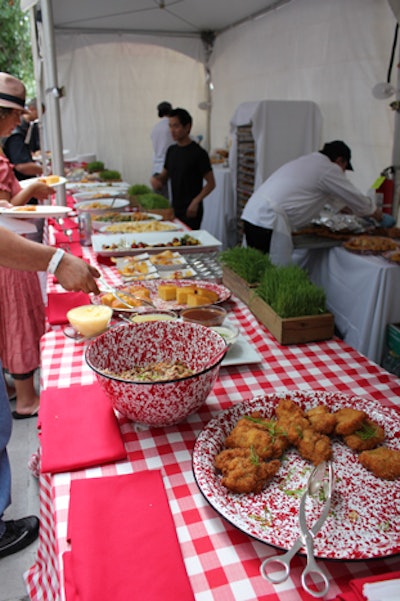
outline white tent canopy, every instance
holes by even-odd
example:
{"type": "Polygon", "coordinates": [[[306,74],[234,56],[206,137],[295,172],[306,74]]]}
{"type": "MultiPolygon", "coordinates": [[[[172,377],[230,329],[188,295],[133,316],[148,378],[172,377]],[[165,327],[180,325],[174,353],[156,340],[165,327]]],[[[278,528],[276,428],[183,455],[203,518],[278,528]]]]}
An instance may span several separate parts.
{"type": "MultiPolygon", "coordinates": [[[[384,167],[399,162],[394,142],[398,113],[388,106],[395,98],[375,99],[371,89],[386,78],[399,1],[394,0],[284,0],[280,2],[229,0],[168,0],[161,2],[154,0],[96,0],[40,0],[37,6],[51,5],[59,86],[65,87],[66,95],[59,102],[62,126],[62,144],[74,154],[93,152],[111,168],[119,169],[129,183],[147,183],[151,168],[150,130],[157,118],[155,108],[160,100],[169,100],[175,106],[185,106],[194,116],[194,135],[203,135],[206,146],[208,129],[207,111],[199,109],[198,105],[211,107],[211,147],[223,146],[230,134],[229,122],[240,103],[264,100],[304,100],[316,102],[322,113],[322,141],[343,138],[353,150],[355,173],[349,176],[365,192],[384,167]],[[205,32],[215,32],[215,42],[206,45],[214,36],[205,36],[205,32]]],[[[393,72],[393,84],[397,84],[397,72],[393,72]]],[[[290,140],[282,140],[282,144],[290,144],[290,140]]],[[[46,82],[46,89],[55,87],[46,82]]]]}

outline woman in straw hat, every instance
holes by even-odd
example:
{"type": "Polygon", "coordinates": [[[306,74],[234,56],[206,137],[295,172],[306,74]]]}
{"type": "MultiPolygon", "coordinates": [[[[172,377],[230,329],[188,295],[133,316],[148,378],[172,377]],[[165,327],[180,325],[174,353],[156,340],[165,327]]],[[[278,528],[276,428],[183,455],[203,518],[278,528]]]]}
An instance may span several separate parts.
{"type": "MultiPolygon", "coordinates": [[[[0,355],[3,365],[10,373],[14,381],[16,393],[16,409],[13,413],[14,419],[24,419],[38,414],[39,399],[34,386],[34,373],[40,363],[39,341],[45,330],[45,314],[39,281],[36,274],[31,272],[17,272],[5,267],[0,267],[0,302],[1,306],[0,323],[0,355]]],[[[0,136],[5,137],[19,124],[21,115],[25,113],[25,88],[22,82],[6,73],[0,73],[0,136]]],[[[0,155],[0,200],[15,205],[24,205],[32,196],[44,201],[52,192],[52,189],[42,182],[35,182],[23,190],[14,173],[12,165],[1,150],[0,155]]]]}
{"type": "MultiPolygon", "coordinates": [[[[77,257],[45,245],[30,241],[0,226],[0,266],[0,291],[0,559],[23,549],[38,537],[39,521],[36,516],[29,516],[14,520],[3,520],[3,514],[11,501],[11,473],[7,450],[7,445],[11,435],[12,423],[10,408],[2,371],[1,361],[3,357],[13,362],[12,345],[9,339],[16,335],[14,343],[17,354],[16,367],[24,375],[39,364],[37,337],[42,330],[43,308],[40,289],[35,271],[48,271],[56,274],[59,282],[66,289],[98,293],[99,291],[94,278],[100,275],[96,269],[77,257]],[[34,323],[36,311],[40,324],[34,323]],[[5,336],[8,340],[4,349],[5,336]],[[21,335],[27,338],[26,344],[21,335]]],[[[0,73],[0,136],[7,136],[15,126],[24,110],[25,88],[19,80],[5,73],[0,73]]],[[[31,196],[46,198],[52,190],[43,184],[34,184],[23,191],[13,176],[12,167],[0,153],[0,204],[7,206],[11,203],[24,204],[31,196]]],[[[33,388],[33,382],[29,377],[24,380],[16,380],[19,415],[31,416],[37,412],[38,399],[32,396],[25,407],[21,401],[27,388],[33,388]]]]}

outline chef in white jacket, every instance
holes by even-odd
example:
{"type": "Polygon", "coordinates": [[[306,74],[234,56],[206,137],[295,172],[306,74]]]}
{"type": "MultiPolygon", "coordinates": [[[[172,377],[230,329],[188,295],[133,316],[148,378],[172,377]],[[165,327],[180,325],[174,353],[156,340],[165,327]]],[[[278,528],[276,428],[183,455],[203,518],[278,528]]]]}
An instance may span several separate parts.
{"type": "Polygon", "coordinates": [[[357,216],[371,216],[379,220],[381,216],[373,199],[363,194],[346,178],[345,171],[352,170],[350,148],[342,141],[333,141],[325,144],[322,150],[305,155],[285,164],[276,171],[255,191],[246,204],[241,217],[243,221],[247,245],[269,254],[273,263],[283,265],[290,263],[293,249],[291,232],[310,224],[311,220],[316,218],[327,203],[332,202],[337,206],[339,200],[357,216]]]}

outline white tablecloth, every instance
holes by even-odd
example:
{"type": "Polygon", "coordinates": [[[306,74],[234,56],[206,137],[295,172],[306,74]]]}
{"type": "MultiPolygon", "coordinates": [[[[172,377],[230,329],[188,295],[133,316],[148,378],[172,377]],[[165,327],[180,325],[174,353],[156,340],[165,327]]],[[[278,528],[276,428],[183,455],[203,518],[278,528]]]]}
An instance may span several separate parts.
{"type": "Polygon", "coordinates": [[[340,246],[328,249],[296,250],[293,256],[295,262],[308,271],[313,282],[323,287],[326,293],[328,309],[334,314],[336,326],[347,343],[374,362],[380,364],[384,349],[386,329],[387,324],[400,322],[400,271],[397,265],[391,264],[381,257],[352,254],[340,246]]]}
{"type": "Polygon", "coordinates": [[[222,242],[223,249],[230,248],[236,245],[237,241],[237,226],[236,205],[234,201],[233,187],[230,169],[214,165],[213,168],[216,185],[215,189],[203,200],[204,212],[201,228],[207,231],[222,242]]]}

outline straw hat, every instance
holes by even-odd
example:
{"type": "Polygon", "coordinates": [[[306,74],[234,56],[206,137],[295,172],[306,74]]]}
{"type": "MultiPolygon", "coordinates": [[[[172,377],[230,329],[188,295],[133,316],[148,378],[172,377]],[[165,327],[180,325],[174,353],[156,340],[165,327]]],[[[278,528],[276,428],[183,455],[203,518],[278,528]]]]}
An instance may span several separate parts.
{"type": "Polygon", "coordinates": [[[7,73],[0,72],[0,107],[7,108],[17,109],[25,111],[25,86],[21,81],[7,73]]]}

